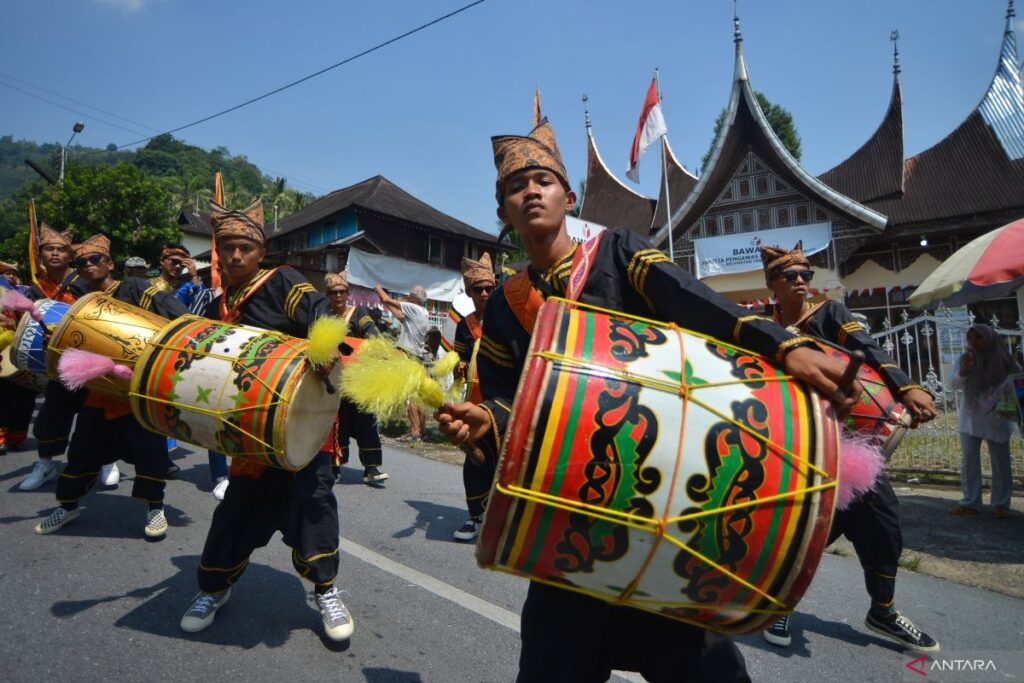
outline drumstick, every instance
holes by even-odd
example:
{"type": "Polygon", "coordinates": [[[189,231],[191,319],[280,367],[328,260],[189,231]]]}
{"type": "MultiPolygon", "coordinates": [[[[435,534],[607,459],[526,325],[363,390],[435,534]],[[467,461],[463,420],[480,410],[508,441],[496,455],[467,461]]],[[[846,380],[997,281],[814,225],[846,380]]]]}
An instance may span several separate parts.
{"type": "Polygon", "coordinates": [[[469,443],[460,443],[460,449],[469,457],[478,464],[483,464],[485,460],[485,456],[481,449],[469,443]]]}
{"type": "Polygon", "coordinates": [[[853,384],[862,365],[866,359],[864,352],[859,350],[855,350],[850,353],[850,361],[838,384],[838,390],[845,396],[849,396],[852,392],[853,384]]]}
{"type": "Polygon", "coordinates": [[[328,376],[324,375],[325,376],[319,376],[324,385],[325,390],[329,395],[333,395],[336,393],[336,389],[328,376]]]}

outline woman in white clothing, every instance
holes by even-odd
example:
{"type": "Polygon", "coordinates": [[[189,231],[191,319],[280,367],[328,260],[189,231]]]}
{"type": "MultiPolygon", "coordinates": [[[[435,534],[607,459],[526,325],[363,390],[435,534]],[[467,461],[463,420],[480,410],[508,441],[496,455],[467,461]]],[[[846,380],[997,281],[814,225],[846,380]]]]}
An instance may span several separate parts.
{"type": "Polygon", "coordinates": [[[980,461],[981,442],[987,441],[991,463],[992,475],[990,502],[995,516],[1002,519],[1009,516],[1012,482],[1010,455],[1010,441],[1015,423],[999,410],[1007,390],[1008,376],[1020,369],[1011,357],[1005,345],[990,326],[976,323],[967,332],[967,350],[960,358],[958,372],[953,379],[953,387],[964,392],[958,422],[963,454],[961,469],[962,499],[949,510],[954,515],[976,515],[981,509],[982,487],[980,461]]]}

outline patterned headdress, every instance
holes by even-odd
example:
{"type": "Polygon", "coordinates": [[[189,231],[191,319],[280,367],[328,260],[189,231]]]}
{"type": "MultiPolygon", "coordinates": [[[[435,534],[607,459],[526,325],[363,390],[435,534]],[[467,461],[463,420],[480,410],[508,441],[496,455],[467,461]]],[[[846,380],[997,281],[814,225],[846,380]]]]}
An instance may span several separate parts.
{"type": "Polygon", "coordinates": [[[68,229],[61,232],[56,231],[43,221],[40,225],[39,249],[49,244],[56,244],[64,247],[70,250],[72,246],[74,233],[73,229],[68,229]]]}
{"type": "Polygon", "coordinates": [[[461,266],[466,293],[470,291],[471,287],[478,283],[487,282],[495,284],[496,280],[493,269],[491,259],[488,253],[483,253],[478,261],[466,257],[462,257],[461,266]]]}
{"type": "Polygon", "coordinates": [[[230,210],[214,201],[210,200],[210,225],[216,240],[238,237],[246,238],[263,246],[265,242],[264,227],[264,212],[261,198],[257,197],[244,209],[240,211],[230,210]]]}
{"type": "Polygon", "coordinates": [[[167,244],[162,247],[160,256],[160,260],[170,256],[178,256],[182,258],[189,258],[191,253],[182,245],[167,244]]]}
{"type": "Polygon", "coordinates": [[[72,245],[75,258],[87,256],[94,253],[98,253],[110,258],[110,240],[105,236],[101,234],[97,234],[88,238],[83,243],[72,245]]]}
{"type": "Polygon", "coordinates": [[[325,289],[329,291],[329,290],[337,288],[342,288],[347,290],[349,288],[347,272],[341,272],[339,273],[328,273],[324,279],[325,289]]]}
{"type": "Polygon", "coordinates": [[[18,265],[0,261],[0,274],[12,272],[16,274],[19,272],[18,265]]]}
{"type": "Polygon", "coordinates": [[[789,267],[799,265],[810,267],[810,263],[802,251],[802,241],[797,243],[791,251],[775,246],[760,246],[763,267],[765,272],[766,280],[773,280],[789,267]]]}
{"type": "Polygon", "coordinates": [[[552,127],[545,117],[527,136],[505,135],[491,137],[492,145],[497,176],[496,185],[496,198],[499,206],[503,204],[503,191],[505,182],[514,174],[527,168],[542,168],[550,170],[557,175],[567,191],[571,189],[567,174],[552,127]]]}

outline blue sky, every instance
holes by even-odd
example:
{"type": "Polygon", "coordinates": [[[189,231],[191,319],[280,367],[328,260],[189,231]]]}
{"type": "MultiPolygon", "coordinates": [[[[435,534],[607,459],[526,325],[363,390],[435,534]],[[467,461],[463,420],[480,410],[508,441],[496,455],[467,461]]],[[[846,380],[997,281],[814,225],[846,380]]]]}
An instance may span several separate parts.
{"type": "MultiPolygon", "coordinates": [[[[710,143],[714,117],[727,102],[734,68],[731,0],[560,0],[489,0],[459,16],[253,106],[177,134],[188,142],[208,148],[220,145],[247,157],[271,175],[286,175],[293,186],[320,194],[380,173],[437,208],[482,229],[495,230],[490,135],[530,130],[534,86],[541,88],[543,110],[554,126],[574,185],[585,174],[586,144],[581,94],[589,94],[595,134],[604,160],[622,179],[637,118],[653,68],[660,67],[668,135],[678,157],[693,170],[710,143]]],[[[87,123],[79,142],[93,146],[128,143],[139,136],[100,122],[96,117],[148,134],[187,123],[333,63],[466,4],[469,0],[273,1],[130,0],[5,0],[0,7],[5,39],[0,45],[0,80],[95,117],[68,112],[0,85],[0,133],[43,142],[65,142],[76,118],[87,123]],[[11,76],[148,126],[128,123],[17,82],[11,76]]],[[[1004,28],[1005,0],[872,0],[836,2],[817,0],[739,1],[749,75],[755,88],[792,112],[803,141],[803,165],[817,175],[851,154],[876,128],[887,105],[892,85],[890,29],[899,29],[907,155],[919,152],[939,141],[975,107],[992,77],[1004,28]]],[[[640,192],[657,194],[658,160],[653,154],[642,163],[640,192]]]]}

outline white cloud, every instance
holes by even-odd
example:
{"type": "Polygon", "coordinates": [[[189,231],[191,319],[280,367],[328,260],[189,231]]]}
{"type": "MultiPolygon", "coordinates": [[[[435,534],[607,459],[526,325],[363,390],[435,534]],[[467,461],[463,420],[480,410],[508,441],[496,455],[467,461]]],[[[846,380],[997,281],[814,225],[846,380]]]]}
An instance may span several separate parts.
{"type": "Polygon", "coordinates": [[[147,4],[151,4],[152,0],[94,0],[97,4],[121,10],[125,14],[135,13],[141,11],[147,4]]]}

